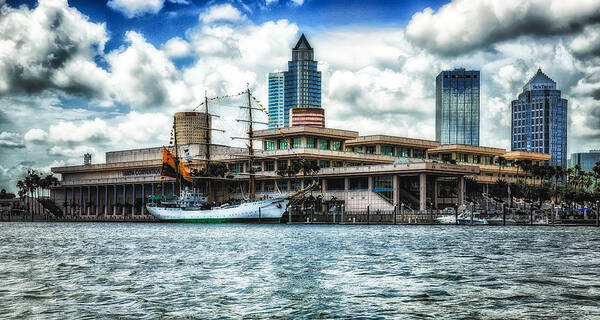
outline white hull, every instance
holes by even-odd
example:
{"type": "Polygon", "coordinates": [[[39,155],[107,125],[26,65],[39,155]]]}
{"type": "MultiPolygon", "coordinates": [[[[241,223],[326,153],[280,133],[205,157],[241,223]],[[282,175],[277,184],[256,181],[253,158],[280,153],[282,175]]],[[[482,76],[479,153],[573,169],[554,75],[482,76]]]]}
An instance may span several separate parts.
{"type": "Polygon", "coordinates": [[[279,222],[286,209],[287,200],[281,199],[271,199],[244,203],[237,205],[210,209],[206,210],[196,209],[187,209],[176,207],[167,207],[147,206],[148,211],[155,217],[161,220],[166,221],[199,222],[279,222]]]}

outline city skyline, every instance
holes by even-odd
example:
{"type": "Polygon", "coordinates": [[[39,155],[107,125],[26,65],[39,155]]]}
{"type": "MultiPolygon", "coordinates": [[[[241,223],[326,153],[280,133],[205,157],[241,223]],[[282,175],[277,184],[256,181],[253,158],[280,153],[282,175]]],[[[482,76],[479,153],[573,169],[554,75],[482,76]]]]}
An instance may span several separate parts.
{"type": "Polygon", "coordinates": [[[82,163],[83,153],[90,152],[94,162],[102,162],[105,151],[167,144],[173,112],[193,109],[202,101],[206,90],[210,96],[242,91],[249,82],[263,104],[267,102],[267,73],[289,61],[289,48],[304,31],[318,51],[316,58],[323,75],[323,105],[327,110],[327,127],[351,129],[359,123],[363,134],[385,134],[428,139],[435,139],[435,76],[442,70],[458,67],[481,70],[481,145],[510,148],[510,103],[539,66],[556,78],[569,104],[569,131],[569,153],[600,148],[598,100],[599,80],[594,76],[599,64],[597,54],[599,27],[594,21],[599,4],[588,1],[577,5],[555,3],[565,10],[535,10],[555,4],[532,1],[530,6],[519,7],[485,2],[476,10],[471,10],[465,1],[385,5],[381,3],[350,7],[345,18],[328,19],[304,13],[324,4],[312,3],[196,3],[188,1],[160,1],[160,7],[132,7],[121,1],[98,4],[68,3],[64,1],[28,2],[23,6],[8,0],[3,6],[0,26],[5,54],[0,62],[0,186],[10,186],[29,168],[47,170],[51,166],[82,163]],[[496,17],[504,22],[518,18],[519,28],[490,28],[480,16],[493,15],[496,8],[512,13],[496,17]],[[460,11],[472,25],[444,27],[460,11]],[[37,26],[45,39],[41,42],[27,33],[24,24],[37,26]],[[397,20],[390,18],[389,11],[404,12],[397,20]],[[550,28],[537,28],[540,18],[550,28]]]}

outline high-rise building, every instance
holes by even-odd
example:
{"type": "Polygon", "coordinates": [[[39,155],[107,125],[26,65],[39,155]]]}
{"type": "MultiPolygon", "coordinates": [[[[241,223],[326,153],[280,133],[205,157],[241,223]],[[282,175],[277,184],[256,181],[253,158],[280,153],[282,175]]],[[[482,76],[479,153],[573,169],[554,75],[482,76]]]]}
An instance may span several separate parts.
{"type": "Polygon", "coordinates": [[[512,112],[512,150],[534,152],[550,154],[552,158],[548,161],[550,165],[567,167],[567,109],[568,101],[561,98],[561,91],[557,89],[556,82],[543,73],[541,67],[532,78],[526,83],[517,99],[511,102],[512,112]]]}
{"type": "Polygon", "coordinates": [[[447,71],[442,71],[436,78],[436,140],[443,145],[452,144],[479,146],[480,105],[480,72],[472,70],[468,71],[461,68],[447,71]]]}
{"type": "Polygon", "coordinates": [[[197,143],[205,144],[210,142],[211,136],[210,132],[211,122],[211,118],[203,112],[177,112],[174,116],[176,136],[178,145],[196,144],[197,143]]]}
{"type": "Polygon", "coordinates": [[[569,167],[571,168],[576,165],[580,166],[582,171],[591,172],[593,169],[596,163],[600,162],[600,150],[590,150],[589,152],[573,153],[569,160],[569,167]]]}
{"type": "Polygon", "coordinates": [[[268,124],[269,128],[273,128],[284,127],[284,72],[274,72],[268,74],[268,96],[269,102],[268,107],[269,119],[268,124]]]}
{"type": "Polygon", "coordinates": [[[314,60],[314,52],[303,33],[292,51],[292,60],[288,62],[288,71],[284,72],[284,110],[283,114],[285,127],[290,127],[289,110],[293,108],[321,108],[321,74],[317,69],[317,61],[314,60]]]}

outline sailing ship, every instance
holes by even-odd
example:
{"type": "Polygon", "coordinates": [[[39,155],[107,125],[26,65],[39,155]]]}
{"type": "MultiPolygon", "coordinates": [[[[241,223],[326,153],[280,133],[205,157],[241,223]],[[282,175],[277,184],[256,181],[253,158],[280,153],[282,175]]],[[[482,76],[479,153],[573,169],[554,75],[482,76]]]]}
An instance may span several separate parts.
{"type": "MultiPolygon", "coordinates": [[[[161,201],[152,201],[147,204],[148,212],[161,221],[210,223],[237,222],[279,223],[289,204],[294,202],[306,193],[308,189],[315,188],[316,183],[287,197],[282,197],[260,200],[256,200],[255,189],[255,175],[254,170],[249,170],[249,197],[247,201],[236,204],[228,204],[212,207],[208,206],[208,197],[199,193],[194,189],[185,188],[181,187],[186,184],[192,184],[194,178],[189,173],[178,157],[176,132],[174,132],[175,154],[171,153],[167,148],[163,148],[163,167],[160,175],[175,177],[180,187],[180,196],[172,199],[161,201]]],[[[248,97],[248,107],[243,107],[248,109],[248,120],[237,120],[249,123],[247,138],[241,138],[237,137],[232,139],[248,139],[248,152],[247,156],[249,168],[253,168],[254,157],[253,142],[253,125],[252,110],[257,108],[252,107],[250,97],[251,97],[249,87],[245,92],[248,97]]],[[[210,163],[210,137],[207,133],[206,156],[206,169],[210,163]]],[[[208,101],[206,97],[204,104],[207,117],[211,116],[208,111],[208,101]]],[[[210,179],[207,185],[208,194],[210,189],[210,179]]],[[[210,131],[208,119],[206,126],[210,131]]]]}

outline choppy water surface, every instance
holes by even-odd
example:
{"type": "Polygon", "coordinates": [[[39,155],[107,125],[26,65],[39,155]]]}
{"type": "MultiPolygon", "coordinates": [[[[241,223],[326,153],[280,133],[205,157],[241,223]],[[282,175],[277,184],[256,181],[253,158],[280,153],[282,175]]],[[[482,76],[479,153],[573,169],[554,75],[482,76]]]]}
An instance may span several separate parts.
{"type": "Polygon", "coordinates": [[[322,226],[72,223],[0,223],[0,317],[29,318],[173,318],[177,317],[204,318],[489,318],[563,318],[576,319],[600,317],[600,228],[520,227],[398,226],[322,226]]]}

